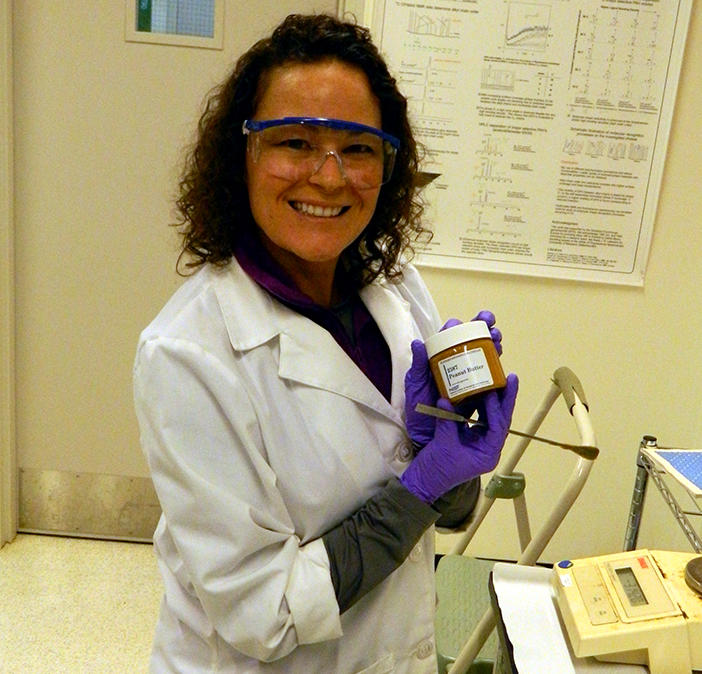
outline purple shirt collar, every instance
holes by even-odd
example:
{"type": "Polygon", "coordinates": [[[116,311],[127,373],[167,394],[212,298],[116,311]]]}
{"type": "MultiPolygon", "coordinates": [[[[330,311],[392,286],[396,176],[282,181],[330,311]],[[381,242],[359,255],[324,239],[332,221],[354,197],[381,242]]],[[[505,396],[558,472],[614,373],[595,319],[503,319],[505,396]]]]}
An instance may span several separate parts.
{"type": "Polygon", "coordinates": [[[356,292],[339,306],[328,309],[317,304],[308,296],[297,288],[294,282],[255,237],[243,237],[235,248],[234,255],[245,272],[259,285],[286,305],[327,329],[335,340],[385,397],[389,402],[391,394],[392,372],[390,351],[374,319],[356,292]],[[347,311],[348,319],[346,328],[339,315],[347,311]]]}
{"type": "Polygon", "coordinates": [[[293,281],[284,270],[258,241],[252,237],[246,237],[237,244],[234,252],[236,259],[247,274],[257,283],[273,295],[287,304],[300,308],[312,309],[319,306],[308,296],[297,288],[293,281]]]}

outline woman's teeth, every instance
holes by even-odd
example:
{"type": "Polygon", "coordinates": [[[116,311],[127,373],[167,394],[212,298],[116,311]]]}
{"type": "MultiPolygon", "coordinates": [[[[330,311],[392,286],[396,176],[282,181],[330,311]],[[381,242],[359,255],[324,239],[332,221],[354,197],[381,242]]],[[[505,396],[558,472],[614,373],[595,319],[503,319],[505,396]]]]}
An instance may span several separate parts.
{"type": "Polygon", "coordinates": [[[316,217],[334,217],[339,215],[342,211],[344,207],[323,207],[294,201],[290,203],[294,209],[302,213],[315,216],[316,217]]]}

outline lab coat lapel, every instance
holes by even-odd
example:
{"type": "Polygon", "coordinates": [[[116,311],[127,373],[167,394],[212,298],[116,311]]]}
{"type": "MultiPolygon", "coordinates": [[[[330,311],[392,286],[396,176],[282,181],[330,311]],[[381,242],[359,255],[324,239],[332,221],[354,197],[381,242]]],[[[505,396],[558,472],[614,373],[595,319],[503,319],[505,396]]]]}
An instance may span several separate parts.
{"type": "Polygon", "coordinates": [[[404,381],[405,375],[411,364],[411,341],[419,336],[414,329],[409,304],[397,294],[390,291],[385,284],[373,284],[368,286],[361,291],[361,297],[375,320],[392,354],[392,377],[391,400],[392,405],[400,414],[404,401],[404,381]]]}
{"type": "Polygon", "coordinates": [[[381,284],[372,284],[361,290],[361,297],[380,329],[388,345],[392,358],[392,372],[391,405],[387,401],[346,354],[327,331],[315,324],[307,321],[295,333],[281,335],[281,356],[279,375],[334,392],[352,399],[377,411],[402,425],[402,407],[404,403],[404,377],[410,365],[411,359],[410,342],[416,336],[412,329],[412,320],[407,302],[381,284]]]}
{"type": "MultiPolygon", "coordinates": [[[[243,271],[235,260],[228,267],[216,273],[217,294],[232,345],[236,350],[248,350],[278,337],[280,346],[279,377],[342,395],[374,410],[402,425],[400,408],[390,405],[326,330],[310,320],[278,304],[243,271]],[[247,321],[241,321],[239,307],[247,306],[247,321]]],[[[385,291],[373,300],[374,309],[369,309],[380,326],[380,316],[386,324],[400,319],[398,300],[385,291]]],[[[395,363],[393,361],[393,376],[392,399],[396,400],[395,363]]],[[[389,328],[381,326],[384,335],[388,340],[389,328]]],[[[391,351],[394,345],[388,341],[391,351]]]]}
{"type": "Polygon", "coordinates": [[[363,373],[326,330],[300,316],[290,321],[291,330],[287,330],[280,335],[280,355],[279,376],[310,386],[329,391],[353,400],[401,423],[400,417],[363,373]]]}

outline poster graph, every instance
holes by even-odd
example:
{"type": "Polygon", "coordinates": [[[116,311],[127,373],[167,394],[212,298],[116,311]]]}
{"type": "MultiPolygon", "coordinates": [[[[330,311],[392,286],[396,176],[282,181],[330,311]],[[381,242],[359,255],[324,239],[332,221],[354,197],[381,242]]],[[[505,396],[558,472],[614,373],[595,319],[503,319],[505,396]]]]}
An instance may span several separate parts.
{"type": "Polygon", "coordinates": [[[433,180],[426,189],[427,215],[435,238],[419,252],[419,264],[633,285],[643,284],[692,0],[432,0],[365,0],[363,14],[410,104],[411,118],[418,140],[428,149],[423,169],[433,180]]]}

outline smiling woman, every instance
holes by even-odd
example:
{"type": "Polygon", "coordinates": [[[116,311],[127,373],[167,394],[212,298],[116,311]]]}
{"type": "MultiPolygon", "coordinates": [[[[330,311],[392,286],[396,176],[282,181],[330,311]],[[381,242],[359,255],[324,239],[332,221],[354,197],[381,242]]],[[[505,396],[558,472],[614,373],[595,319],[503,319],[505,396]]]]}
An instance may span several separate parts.
{"type": "Polygon", "coordinates": [[[516,394],[516,377],[484,402],[490,430],[463,431],[456,422],[416,414],[415,404],[438,402],[422,340],[440,328],[439,314],[419,274],[408,262],[413,240],[424,233],[415,178],[418,160],[404,98],[365,29],[329,16],[292,15],[239,59],[229,78],[211,94],[181,180],[178,204],[183,245],[180,261],[193,272],[141,336],[134,371],[135,401],[143,445],[163,513],[154,538],[166,589],[152,655],[152,671],[337,672],[435,673],[433,523],[451,526],[461,522],[474,507],[481,473],[494,467],[506,435],[516,394]]]}
{"type": "MultiPolygon", "coordinates": [[[[355,164],[368,165],[377,178],[360,184],[351,178],[366,175],[348,164],[349,149],[357,145],[330,143],[331,128],[313,138],[308,127],[301,125],[302,130],[295,130],[294,145],[287,136],[279,136],[282,126],[269,127],[273,142],[259,151],[257,161],[255,148],[248,152],[246,165],[252,214],[260,231],[263,245],[301,290],[323,307],[342,299],[339,289],[333,288],[337,264],[342,253],[366,228],[375,210],[382,180],[382,143],[379,136],[367,132],[377,149],[375,160],[368,151],[355,164]],[[309,148],[326,137],[326,142],[320,156],[308,162],[309,148]],[[345,171],[344,162],[351,167],[345,171]],[[297,158],[300,152],[307,156],[297,158]]],[[[265,87],[259,93],[259,102],[253,117],[262,120],[273,120],[305,114],[326,119],[337,119],[379,130],[381,117],[379,105],[362,70],[334,60],[317,63],[281,65],[268,74],[265,87]]],[[[256,137],[249,134],[249,144],[256,137]]]]}
{"type": "MultiPolygon", "coordinates": [[[[271,39],[261,40],[239,59],[228,79],[212,92],[199,127],[200,138],[184,170],[179,201],[183,238],[183,261],[187,268],[194,269],[205,263],[227,264],[240,241],[259,231],[251,216],[248,179],[251,157],[246,157],[248,145],[254,157],[259,156],[263,138],[259,138],[261,123],[287,116],[329,117],[343,121],[361,123],[382,134],[384,153],[389,152],[387,140],[392,137],[393,169],[383,176],[383,184],[368,227],[353,245],[345,250],[341,256],[347,279],[357,289],[379,276],[395,277],[400,273],[399,256],[411,253],[411,244],[417,237],[428,238],[429,234],[421,225],[422,203],[414,187],[418,163],[418,151],[407,117],[407,104],[365,29],[352,25],[347,33],[332,25],[332,17],[323,17],[316,28],[315,44],[311,47],[303,29],[290,22],[276,31],[271,39]],[[275,106],[272,96],[265,94],[272,85],[288,96],[286,103],[275,106]],[[337,87],[346,80],[362,98],[355,102],[351,93],[337,87]],[[307,79],[307,72],[327,88],[317,93],[307,79]],[[322,106],[326,97],[326,114],[315,114],[305,103],[322,106]]],[[[326,161],[321,168],[324,174],[333,173],[332,162],[326,161]]],[[[343,170],[337,160],[337,172],[343,170]]]]}

